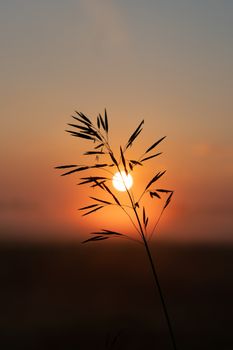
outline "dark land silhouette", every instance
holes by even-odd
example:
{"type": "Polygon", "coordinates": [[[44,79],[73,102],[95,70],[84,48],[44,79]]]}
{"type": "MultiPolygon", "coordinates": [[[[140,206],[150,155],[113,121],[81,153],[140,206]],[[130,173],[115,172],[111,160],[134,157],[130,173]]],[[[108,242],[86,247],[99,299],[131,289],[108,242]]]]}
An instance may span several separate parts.
{"type": "MultiPolygon", "coordinates": [[[[0,301],[0,349],[67,349],[160,349],[167,350],[172,349],[158,294],[155,300],[154,282],[143,246],[131,243],[123,243],[116,240],[109,242],[100,242],[83,245],[79,243],[56,244],[2,243],[0,249],[0,274],[1,278],[0,301]]],[[[233,245],[174,244],[170,243],[154,242],[152,248],[161,284],[171,319],[179,350],[210,349],[232,350],[233,346],[233,334],[232,330],[233,318],[233,282],[232,278],[233,264],[233,245]]]]}

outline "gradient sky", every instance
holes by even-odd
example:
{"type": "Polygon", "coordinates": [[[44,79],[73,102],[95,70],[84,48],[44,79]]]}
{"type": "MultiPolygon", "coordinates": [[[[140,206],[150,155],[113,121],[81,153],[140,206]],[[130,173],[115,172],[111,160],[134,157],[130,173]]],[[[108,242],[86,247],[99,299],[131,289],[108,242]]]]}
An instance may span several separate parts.
{"type": "Polygon", "coordinates": [[[140,137],[139,146],[146,147],[164,135],[169,136],[159,149],[165,152],[161,158],[148,168],[148,178],[159,168],[167,168],[166,186],[175,189],[175,196],[159,227],[159,235],[173,240],[233,241],[233,214],[233,161],[233,113],[233,2],[229,0],[123,0],[66,0],[1,0],[0,5],[0,70],[1,117],[0,142],[1,165],[0,180],[0,232],[2,239],[56,239],[73,238],[92,229],[103,227],[103,215],[84,220],[75,209],[87,203],[88,192],[78,190],[76,177],[60,178],[53,167],[59,164],[79,162],[81,153],[85,148],[86,143],[68,136],[64,131],[71,114],[77,109],[93,117],[107,108],[111,125],[111,135],[114,146],[124,142],[141,120],[145,119],[144,137],[140,137]]]}

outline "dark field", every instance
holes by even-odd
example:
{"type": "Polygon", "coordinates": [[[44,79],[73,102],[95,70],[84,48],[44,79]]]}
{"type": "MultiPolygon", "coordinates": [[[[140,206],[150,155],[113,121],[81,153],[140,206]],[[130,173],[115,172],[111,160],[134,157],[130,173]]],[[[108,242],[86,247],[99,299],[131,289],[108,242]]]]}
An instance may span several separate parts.
{"type": "MultiPolygon", "coordinates": [[[[114,244],[106,242],[100,242],[87,245],[74,244],[54,245],[24,245],[2,244],[0,250],[0,276],[1,280],[0,303],[0,349],[7,349],[120,349],[145,349],[172,350],[166,324],[162,312],[157,292],[154,287],[152,276],[143,247],[133,244],[114,244]]],[[[172,322],[179,350],[201,349],[206,350],[233,350],[233,246],[214,245],[210,246],[169,244],[159,243],[152,246],[158,272],[172,322]]]]}

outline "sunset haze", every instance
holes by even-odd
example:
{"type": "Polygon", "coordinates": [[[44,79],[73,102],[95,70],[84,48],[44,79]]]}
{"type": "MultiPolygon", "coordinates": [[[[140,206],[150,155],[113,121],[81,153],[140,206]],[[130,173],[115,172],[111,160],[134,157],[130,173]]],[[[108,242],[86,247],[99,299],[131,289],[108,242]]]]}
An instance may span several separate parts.
{"type": "MultiPolygon", "coordinates": [[[[81,0],[55,1],[8,0],[0,3],[1,132],[0,215],[0,232],[2,240],[81,240],[91,231],[110,225],[133,231],[127,219],[119,219],[109,211],[95,214],[90,218],[83,218],[77,209],[89,203],[90,190],[76,186],[79,178],[76,174],[64,177],[53,167],[63,164],[81,164],[86,161],[82,153],[91,148],[88,141],[70,137],[65,131],[75,109],[85,113],[93,120],[106,108],[108,112],[111,144],[118,153],[120,143],[124,145],[141,120],[145,120],[144,129],[131,151],[136,156],[161,137],[167,136],[157,149],[164,153],[147,165],[143,174],[139,173],[134,180],[134,186],[141,186],[159,171],[168,170],[160,184],[175,191],[173,200],[162,219],[155,237],[173,241],[232,242],[233,218],[233,137],[233,97],[233,2],[212,0],[198,1],[175,0],[145,1],[132,0],[108,1],[81,0]]],[[[150,211],[156,210],[156,204],[151,204],[150,211]]]]}

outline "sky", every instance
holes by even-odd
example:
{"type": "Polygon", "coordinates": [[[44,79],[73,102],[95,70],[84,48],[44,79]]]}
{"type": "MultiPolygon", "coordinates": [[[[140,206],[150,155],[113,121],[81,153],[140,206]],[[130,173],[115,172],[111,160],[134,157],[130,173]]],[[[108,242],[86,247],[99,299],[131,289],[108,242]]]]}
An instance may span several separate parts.
{"type": "MultiPolygon", "coordinates": [[[[138,142],[138,150],[147,147],[162,136],[168,136],[159,149],[164,154],[146,167],[144,175],[138,176],[135,187],[153,176],[157,170],[167,169],[166,177],[161,184],[175,191],[174,198],[164,215],[158,228],[157,238],[183,241],[233,242],[233,186],[233,137],[233,101],[232,97],[233,83],[233,2],[228,0],[162,0],[158,1],[146,0],[79,0],[40,0],[0,0],[0,93],[1,97],[0,112],[1,117],[0,144],[1,169],[0,174],[0,240],[58,240],[81,239],[91,230],[102,228],[106,223],[130,230],[130,224],[118,214],[108,212],[83,219],[77,208],[88,204],[89,190],[77,187],[77,176],[62,177],[53,169],[56,165],[80,162],[89,143],[71,137],[64,132],[74,110],[79,110],[93,118],[107,107],[112,145],[116,149],[123,144],[141,121],[145,120],[144,130],[138,142]]],[[[151,215],[158,210],[150,205],[151,215]]]]}

